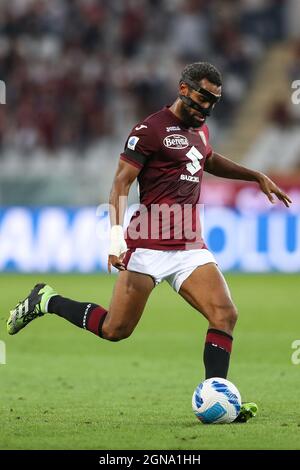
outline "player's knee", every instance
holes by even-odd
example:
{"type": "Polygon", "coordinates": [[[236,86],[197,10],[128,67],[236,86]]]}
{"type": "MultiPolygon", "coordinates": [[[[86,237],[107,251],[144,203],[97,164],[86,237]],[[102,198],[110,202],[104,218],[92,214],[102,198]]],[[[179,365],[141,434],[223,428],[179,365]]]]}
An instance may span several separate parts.
{"type": "Polygon", "coordinates": [[[226,331],[232,331],[234,328],[237,321],[238,316],[238,312],[236,306],[231,302],[229,302],[224,304],[216,306],[214,310],[214,313],[210,322],[218,329],[226,331]]]}
{"type": "Polygon", "coordinates": [[[227,319],[228,323],[232,330],[234,328],[238,318],[238,312],[236,307],[234,304],[230,304],[232,305],[228,308],[228,315],[227,319]]]}
{"type": "Polygon", "coordinates": [[[116,327],[103,328],[102,333],[102,337],[108,341],[117,342],[127,338],[131,335],[132,331],[125,327],[120,326],[116,326],[116,327]]]}

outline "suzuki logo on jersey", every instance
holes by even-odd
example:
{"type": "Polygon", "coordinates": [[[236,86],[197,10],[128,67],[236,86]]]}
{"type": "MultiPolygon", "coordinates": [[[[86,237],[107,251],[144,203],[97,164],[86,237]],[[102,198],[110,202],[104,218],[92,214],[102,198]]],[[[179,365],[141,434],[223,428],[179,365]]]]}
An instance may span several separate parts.
{"type": "Polygon", "coordinates": [[[135,136],[131,136],[128,141],[127,146],[129,149],[134,150],[135,150],[136,145],[139,140],[139,137],[135,136]]]}
{"type": "MultiPolygon", "coordinates": [[[[191,175],[193,175],[201,169],[200,160],[203,159],[203,155],[198,150],[195,146],[192,146],[190,150],[186,153],[186,156],[192,161],[188,163],[187,162],[186,166],[187,172],[188,170],[191,175]]],[[[199,182],[199,177],[197,176],[193,176],[182,174],[180,176],[181,181],[182,180],[197,183],[199,182]]]]}
{"type": "Polygon", "coordinates": [[[180,180],[183,180],[196,183],[199,183],[199,177],[195,176],[185,175],[186,174],[181,174],[180,176],[180,180]]]}
{"type": "Polygon", "coordinates": [[[169,132],[179,131],[182,129],[178,126],[169,126],[171,127],[166,127],[166,131],[169,132]]]}
{"type": "Polygon", "coordinates": [[[189,144],[188,139],[184,136],[177,134],[171,134],[171,135],[164,138],[163,143],[167,148],[174,149],[182,149],[186,148],[189,144]]]}

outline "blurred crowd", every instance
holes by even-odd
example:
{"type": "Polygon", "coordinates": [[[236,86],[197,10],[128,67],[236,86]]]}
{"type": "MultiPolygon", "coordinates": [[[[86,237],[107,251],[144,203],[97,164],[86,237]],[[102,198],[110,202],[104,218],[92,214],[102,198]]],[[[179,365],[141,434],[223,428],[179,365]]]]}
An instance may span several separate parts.
{"type": "Polygon", "coordinates": [[[244,160],[245,164],[266,172],[271,170],[280,174],[289,173],[294,170],[300,175],[300,72],[300,38],[292,43],[292,45],[289,49],[289,65],[285,71],[287,82],[291,87],[289,91],[290,96],[285,96],[275,95],[272,103],[270,107],[266,109],[266,124],[246,154],[244,160]]]}
{"type": "Polygon", "coordinates": [[[24,154],[40,147],[52,152],[62,148],[70,148],[82,153],[92,144],[107,136],[113,138],[125,135],[132,124],[175,98],[180,71],[186,63],[202,60],[210,61],[221,69],[224,80],[224,97],[214,112],[215,124],[221,128],[228,125],[251,79],[254,66],[270,44],[286,37],[286,2],[281,0],[29,0],[0,0],[0,79],[7,83],[7,106],[0,106],[0,151],[9,148],[20,149],[24,154]]]}

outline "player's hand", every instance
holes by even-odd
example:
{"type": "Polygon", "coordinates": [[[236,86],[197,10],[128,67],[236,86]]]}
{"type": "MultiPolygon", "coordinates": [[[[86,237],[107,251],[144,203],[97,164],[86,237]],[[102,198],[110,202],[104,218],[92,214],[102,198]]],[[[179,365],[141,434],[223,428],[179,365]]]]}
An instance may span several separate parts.
{"type": "Polygon", "coordinates": [[[124,238],[123,227],[120,225],[115,225],[111,227],[110,240],[109,254],[108,259],[108,270],[111,274],[111,265],[121,271],[126,270],[126,268],[123,262],[127,249],[127,245],[124,238]]]}
{"type": "Polygon", "coordinates": [[[281,201],[285,204],[286,207],[290,207],[289,206],[292,202],[288,195],[283,192],[271,179],[262,173],[258,173],[258,183],[261,189],[266,195],[271,203],[274,204],[275,202],[273,194],[281,201]]]}
{"type": "Polygon", "coordinates": [[[109,255],[108,260],[108,272],[111,273],[111,266],[113,266],[119,270],[119,271],[123,271],[127,269],[126,268],[123,262],[126,252],[123,253],[123,254],[118,257],[114,255],[109,255]]]}

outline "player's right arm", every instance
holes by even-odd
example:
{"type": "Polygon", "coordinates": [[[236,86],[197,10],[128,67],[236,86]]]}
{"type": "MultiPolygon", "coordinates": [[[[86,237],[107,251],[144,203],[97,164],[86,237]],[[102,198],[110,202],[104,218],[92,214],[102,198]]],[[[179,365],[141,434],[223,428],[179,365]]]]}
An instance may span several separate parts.
{"type": "Polygon", "coordinates": [[[111,264],[119,270],[125,270],[125,267],[122,261],[127,249],[126,243],[124,237],[123,226],[124,216],[127,205],[127,199],[130,187],[140,172],[141,168],[135,166],[122,160],[120,160],[113,182],[109,200],[110,206],[110,218],[111,226],[110,243],[108,261],[108,271],[111,272],[111,264]]]}
{"type": "Polygon", "coordinates": [[[139,124],[133,128],[126,142],[124,150],[121,154],[118,168],[114,179],[110,197],[110,209],[111,233],[108,263],[108,270],[111,271],[111,265],[120,270],[125,270],[123,259],[127,249],[122,226],[127,205],[127,198],[130,187],[148,160],[160,147],[160,141],[152,127],[148,121],[144,121],[143,124],[139,124]]]}

